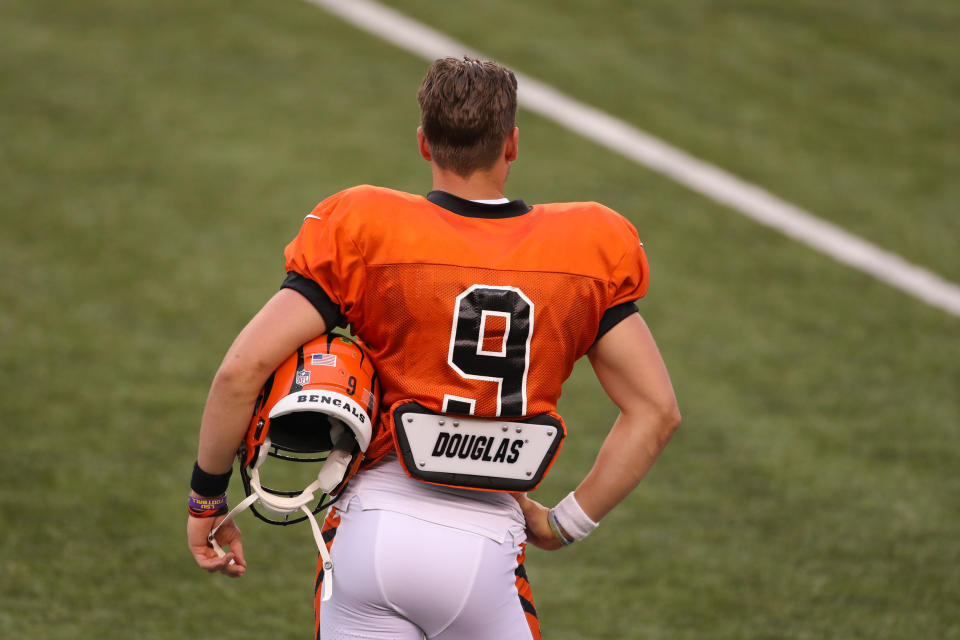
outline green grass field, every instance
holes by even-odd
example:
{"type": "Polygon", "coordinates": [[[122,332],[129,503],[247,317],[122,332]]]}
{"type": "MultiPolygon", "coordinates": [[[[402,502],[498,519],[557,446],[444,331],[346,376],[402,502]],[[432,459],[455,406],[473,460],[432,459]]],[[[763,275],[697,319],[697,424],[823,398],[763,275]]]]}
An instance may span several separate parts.
{"type": "MultiPolygon", "coordinates": [[[[0,403],[7,450],[0,478],[0,639],[175,638],[225,634],[233,638],[310,637],[315,549],[307,528],[275,529],[242,515],[250,571],[235,582],[197,570],[186,548],[184,503],[202,406],[213,373],[232,338],[283,279],[281,251],[317,200],[363,181],[421,193],[430,189],[429,171],[415,151],[416,88],[427,64],[296,0],[166,2],[11,0],[0,4],[0,305],[0,403]]],[[[532,551],[527,562],[546,638],[739,639],[960,639],[960,321],[761,227],[537,117],[521,111],[521,157],[508,184],[510,195],[531,201],[599,200],[627,215],[639,229],[652,264],[652,287],[641,306],[673,375],[685,422],[646,481],[587,541],[553,554],[532,551]]],[[[706,2],[546,1],[463,3],[393,0],[389,4],[516,68],[664,138],[955,281],[960,280],[960,10],[955,2],[706,2]]],[[[584,476],[615,413],[582,362],[568,383],[561,408],[572,429],[560,459],[538,496],[546,504],[559,499],[584,476]]]]}

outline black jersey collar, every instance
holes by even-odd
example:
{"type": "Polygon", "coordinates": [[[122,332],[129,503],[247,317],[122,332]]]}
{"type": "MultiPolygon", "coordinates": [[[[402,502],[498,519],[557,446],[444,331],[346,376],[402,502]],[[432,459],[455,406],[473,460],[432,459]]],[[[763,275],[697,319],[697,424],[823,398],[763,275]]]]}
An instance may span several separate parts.
{"type": "Polygon", "coordinates": [[[533,209],[521,200],[515,200],[500,204],[486,204],[464,199],[443,191],[435,190],[428,193],[426,197],[430,202],[456,214],[469,217],[495,219],[517,217],[525,214],[533,209]]]}

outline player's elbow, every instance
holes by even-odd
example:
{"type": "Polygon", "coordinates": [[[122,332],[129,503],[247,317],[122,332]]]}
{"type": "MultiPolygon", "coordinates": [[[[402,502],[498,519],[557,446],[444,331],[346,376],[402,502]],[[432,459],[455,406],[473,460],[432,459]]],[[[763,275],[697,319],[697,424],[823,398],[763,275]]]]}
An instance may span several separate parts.
{"type": "Polygon", "coordinates": [[[668,397],[658,398],[645,397],[634,404],[628,404],[621,406],[621,414],[629,424],[643,425],[643,430],[655,440],[658,449],[665,446],[679,426],[682,419],[680,411],[675,399],[672,394],[668,397]]]}
{"type": "Polygon", "coordinates": [[[678,428],[682,421],[682,416],[680,412],[679,407],[675,401],[674,401],[668,410],[664,411],[662,417],[662,421],[664,428],[668,433],[668,439],[678,428]]]}
{"type": "Polygon", "coordinates": [[[654,410],[655,422],[657,426],[658,438],[662,444],[666,444],[671,438],[682,422],[682,416],[680,412],[679,407],[675,399],[671,399],[657,404],[654,410]]]}

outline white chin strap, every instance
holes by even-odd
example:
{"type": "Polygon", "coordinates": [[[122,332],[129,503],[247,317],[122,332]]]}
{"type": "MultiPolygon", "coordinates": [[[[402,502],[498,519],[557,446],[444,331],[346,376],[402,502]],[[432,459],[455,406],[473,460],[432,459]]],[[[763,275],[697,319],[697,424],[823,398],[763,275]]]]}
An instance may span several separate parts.
{"type": "MultiPolygon", "coordinates": [[[[301,510],[308,519],[322,561],[323,581],[322,601],[327,601],[332,596],[333,584],[333,564],[326,545],[323,539],[321,529],[308,505],[315,500],[315,492],[319,490],[323,494],[328,494],[336,488],[343,479],[352,460],[352,438],[342,438],[328,456],[315,480],[296,496],[287,497],[279,496],[264,491],[261,485],[259,474],[260,460],[252,470],[250,481],[251,494],[233,508],[217,526],[213,528],[208,536],[208,541],[219,557],[223,557],[225,553],[215,539],[215,535],[221,526],[249,507],[255,502],[259,502],[267,509],[283,517],[301,510]]],[[[270,443],[268,439],[262,446],[269,449],[270,443]]]]}

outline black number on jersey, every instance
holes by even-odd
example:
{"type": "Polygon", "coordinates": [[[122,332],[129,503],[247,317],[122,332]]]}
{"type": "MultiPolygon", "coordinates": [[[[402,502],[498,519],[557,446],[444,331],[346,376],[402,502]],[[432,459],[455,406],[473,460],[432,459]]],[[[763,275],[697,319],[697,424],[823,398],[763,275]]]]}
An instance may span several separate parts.
{"type": "MultiPolygon", "coordinates": [[[[530,361],[529,346],[533,330],[534,304],[519,288],[501,286],[473,285],[457,297],[447,363],[464,379],[498,382],[497,416],[513,417],[526,415],[526,384],[530,361]],[[498,317],[504,320],[504,331],[497,349],[484,350],[484,342],[488,320],[498,317]]],[[[446,395],[443,404],[444,413],[474,414],[475,399],[446,395]]]]}

